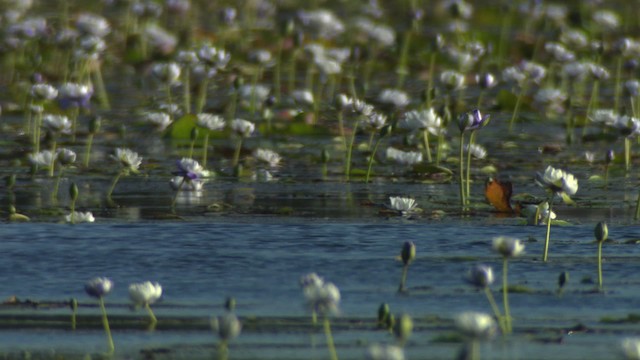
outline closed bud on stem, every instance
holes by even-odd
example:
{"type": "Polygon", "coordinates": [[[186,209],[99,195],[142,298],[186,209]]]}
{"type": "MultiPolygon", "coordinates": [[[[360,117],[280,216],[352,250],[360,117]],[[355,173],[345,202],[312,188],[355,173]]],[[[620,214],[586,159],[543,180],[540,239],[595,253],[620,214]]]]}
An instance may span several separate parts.
{"type": "Polygon", "coordinates": [[[74,183],[73,182],[70,186],[69,190],[69,194],[71,198],[72,201],[76,201],[78,197],[79,193],[79,190],[76,184],[74,183]]]}
{"type": "Polygon", "coordinates": [[[608,237],[608,228],[606,222],[599,222],[596,226],[594,230],[594,234],[597,241],[600,242],[604,242],[608,237]]]}
{"type": "Polygon", "coordinates": [[[390,308],[388,304],[387,303],[383,303],[379,306],[378,311],[378,323],[379,327],[385,327],[387,320],[390,315],[390,308]]]}
{"type": "Polygon", "coordinates": [[[197,127],[193,127],[191,131],[190,136],[191,141],[195,141],[197,139],[199,132],[198,128],[197,127]]]}
{"type": "Polygon", "coordinates": [[[406,241],[403,245],[403,247],[401,253],[401,258],[404,264],[407,265],[415,258],[416,254],[416,248],[414,243],[410,241],[406,241]]]}
{"type": "Polygon", "coordinates": [[[380,137],[384,137],[388,135],[392,132],[393,128],[391,124],[390,124],[383,126],[379,131],[379,135],[380,137]]]}
{"type": "Polygon", "coordinates": [[[330,154],[328,150],[327,149],[323,149],[321,153],[321,159],[322,163],[328,163],[330,159],[330,154]]]}
{"type": "Polygon", "coordinates": [[[394,334],[399,341],[403,343],[407,341],[412,334],[413,326],[413,322],[411,318],[408,314],[402,314],[395,324],[393,330],[394,334]]]}
{"type": "Polygon", "coordinates": [[[564,271],[559,275],[558,280],[558,287],[562,289],[566,284],[569,280],[569,273],[566,271],[564,271]]]}
{"type": "Polygon", "coordinates": [[[615,154],[613,150],[614,149],[609,149],[606,154],[605,159],[606,164],[609,165],[615,158],[615,154]]]}
{"type": "Polygon", "coordinates": [[[225,302],[224,306],[226,310],[231,312],[234,311],[236,306],[236,302],[235,298],[231,297],[228,297],[225,302]]]}
{"type": "Polygon", "coordinates": [[[8,189],[12,189],[16,182],[16,175],[14,174],[12,174],[5,177],[5,184],[8,189]]]}
{"type": "Polygon", "coordinates": [[[76,298],[71,298],[69,301],[69,305],[70,309],[74,312],[77,311],[78,306],[78,302],[76,298]]]}

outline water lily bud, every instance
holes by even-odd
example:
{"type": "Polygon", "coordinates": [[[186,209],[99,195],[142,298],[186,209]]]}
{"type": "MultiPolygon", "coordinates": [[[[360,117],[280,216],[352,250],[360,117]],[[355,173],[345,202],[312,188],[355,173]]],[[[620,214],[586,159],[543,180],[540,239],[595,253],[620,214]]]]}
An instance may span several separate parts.
{"type": "Polygon", "coordinates": [[[16,214],[17,211],[14,205],[9,205],[8,211],[10,215],[12,215],[16,214]]]}
{"type": "Polygon", "coordinates": [[[403,247],[401,253],[401,258],[405,266],[406,265],[407,265],[415,258],[416,254],[416,248],[414,243],[410,241],[406,241],[403,245],[403,247]]]}
{"type": "Polygon", "coordinates": [[[566,270],[559,275],[558,282],[559,288],[563,288],[569,280],[569,274],[566,270]]]}
{"type": "Polygon", "coordinates": [[[390,315],[390,308],[388,304],[387,303],[383,303],[379,306],[378,311],[378,327],[386,327],[387,322],[390,315]]]}
{"type": "Polygon", "coordinates": [[[77,185],[74,183],[73,182],[70,186],[69,190],[69,194],[71,198],[72,201],[76,201],[78,197],[79,193],[79,191],[77,185]]]}
{"type": "Polygon", "coordinates": [[[12,174],[5,177],[5,184],[8,189],[12,189],[16,182],[16,175],[14,174],[12,174]]]}
{"type": "Polygon", "coordinates": [[[98,116],[92,118],[89,124],[89,133],[91,134],[95,134],[99,131],[101,124],[102,119],[98,116]]]}
{"type": "Polygon", "coordinates": [[[412,333],[413,327],[413,322],[411,318],[408,314],[402,314],[396,323],[393,329],[394,334],[399,341],[404,342],[408,340],[412,333]]]}
{"type": "Polygon", "coordinates": [[[613,149],[609,149],[606,154],[605,159],[606,164],[608,165],[615,159],[615,155],[613,149]]]}
{"type": "Polygon", "coordinates": [[[326,149],[322,149],[321,154],[321,159],[322,163],[328,163],[330,159],[330,154],[328,150],[326,149]]]}
{"type": "Polygon", "coordinates": [[[494,87],[497,83],[495,77],[490,73],[483,73],[485,74],[480,74],[476,76],[476,80],[479,86],[483,89],[488,89],[494,87]]]}
{"type": "Polygon", "coordinates": [[[236,306],[236,302],[235,298],[231,297],[228,297],[225,302],[224,306],[227,311],[234,311],[236,306]]]}
{"type": "Polygon", "coordinates": [[[464,132],[474,124],[474,118],[472,113],[471,112],[467,112],[460,115],[458,119],[458,125],[460,132],[464,132]]]}
{"type": "Polygon", "coordinates": [[[237,164],[235,168],[234,166],[233,173],[233,174],[235,177],[239,177],[241,176],[243,172],[243,168],[242,164],[237,164]]]}
{"type": "Polygon", "coordinates": [[[394,127],[390,124],[384,126],[380,129],[379,134],[380,137],[384,137],[388,135],[392,132],[393,128],[394,127]]]}
{"type": "Polygon", "coordinates": [[[603,242],[607,239],[608,235],[608,230],[607,223],[605,222],[599,222],[596,226],[594,230],[595,237],[598,242],[603,242]]]}

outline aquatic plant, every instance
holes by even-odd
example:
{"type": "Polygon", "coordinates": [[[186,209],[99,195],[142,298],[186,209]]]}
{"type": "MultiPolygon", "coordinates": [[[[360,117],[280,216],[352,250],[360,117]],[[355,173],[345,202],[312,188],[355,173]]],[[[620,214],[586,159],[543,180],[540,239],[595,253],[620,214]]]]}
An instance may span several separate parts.
{"type": "Polygon", "coordinates": [[[594,233],[596,241],[598,245],[598,255],[597,259],[598,263],[598,286],[599,292],[603,290],[602,265],[602,247],[603,243],[607,240],[608,236],[608,227],[606,222],[599,222],[594,229],[594,233]]]}
{"type": "Polygon", "coordinates": [[[488,124],[490,120],[490,115],[482,115],[479,109],[474,110],[460,115],[458,122],[458,127],[460,131],[459,158],[459,171],[460,193],[461,210],[464,210],[469,201],[470,177],[470,167],[471,151],[467,151],[467,167],[465,168],[464,156],[465,142],[465,133],[471,131],[468,146],[469,150],[475,144],[476,131],[482,128],[488,124]]]}
{"type": "Polygon", "coordinates": [[[398,342],[399,346],[404,346],[413,333],[413,321],[410,315],[404,313],[396,317],[397,321],[396,319],[393,329],[393,333],[396,338],[398,342]]]}
{"type": "Polygon", "coordinates": [[[151,323],[151,326],[155,326],[157,319],[152,310],[150,305],[156,302],[162,295],[162,288],[160,284],[156,282],[151,284],[150,280],[142,283],[134,283],[130,284],[128,289],[131,300],[137,306],[143,306],[147,311],[149,315],[151,323]]]}
{"type": "Polygon", "coordinates": [[[553,200],[556,195],[560,196],[566,203],[572,203],[570,196],[574,195],[578,189],[578,181],[573,175],[560,169],[558,169],[548,166],[543,174],[537,173],[535,181],[541,186],[545,188],[549,194],[548,205],[549,203],[549,209],[546,222],[547,224],[547,229],[543,257],[543,261],[546,262],[548,257],[548,251],[550,236],[551,218],[553,200]]]}
{"type": "Polygon", "coordinates": [[[122,176],[127,176],[131,174],[131,173],[135,174],[139,173],[139,168],[143,159],[137,153],[127,148],[117,148],[111,158],[119,163],[120,169],[118,173],[115,177],[107,193],[107,199],[110,199],[114,189],[117,183],[122,176]]]}
{"type": "Polygon", "coordinates": [[[109,279],[105,277],[98,277],[88,281],[85,285],[85,290],[89,296],[93,297],[98,299],[100,308],[102,313],[102,321],[105,332],[107,337],[109,353],[114,353],[115,348],[108,321],[106,309],[104,303],[104,297],[110,293],[113,286],[113,282],[109,279]]]}
{"type": "Polygon", "coordinates": [[[233,159],[232,162],[232,167],[236,167],[238,164],[242,147],[242,143],[244,138],[251,136],[255,129],[255,124],[247,120],[241,119],[233,119],[229,124],[232,131],[237,137],[237,141],[233,159]]]}
{"type": "Polygon", "coordinates": [[[494,319],[490,315],[477,312],[464,312],[457,315],[454,320],[457,329],[466,337],[467,341],[466,347],[463,351],[467,353],[466,359],[476,360],[480,359],[479,347],[479,342],[485,340],[489,339],[495,334],[496,326],[494,319]]]}
{"type": "Polygon", "coordinates": [[[621,346],[621,350],[623,354],[627,360],[636,360],[640,359],[640,338],[626,338],[621,341],[620,346],[621,346]]]}
{"type": "Polygon", "coordinates": [[[494,281],[493,269],[489,266],[483,265],[476,265],[470,269],[465,279],[467,282],[475,287],[484,291],[495,317],[498,319],[498,323],[503,334],[507,333],[506,329],[505,318],[501,313],[493,296],[490,286],[494,281]]]}
{"type": "Polygon", "coordinates": [[[399,293],[402,293],[406,291],[405,286],[408,269],[411,262],[415,259],[416,253],[416,248],[414,243],[410,241],[406,241],[403,245],[400,256],[400,258],[403,264],[402,276],[398,290],[399,293]]]}
{"type": "Polygon", "coordinates": [[[493,250],[503,257],[503,280],[502,284],[505,327],[504,325],[505,334],[510,334],[512,330],[511,318],[508,297],[508,259],[514,257],[521,255],[524,251],[525,245],[518,239],[504,236],[501,236],[493,238],[493,250]]]}
{"type": "Polygon", "coordinates": [[[201,113],[197,115],[197,125],[204,130],[204,140],[203,147],[202,164],[203,168],[206,168],[208,157],[208,144],[210,133],[210,131],[218,131],[224,129],[225,125],[224,119],[221,116],[207,113],[201,113]]]}
{"type": "Polygon", "coordinates": [[[201,191],[204,184],[204,178],[208,176],[209,172],[204,169],[197,161],[189,158],[183,158],[176,162],[178,170],[171,173],[176,176],[171,179],[170,186],[177,192],[173,199],[171,206],[172,210],[175,206],[178,196],[182,190],[193,191],[201,191]]]}
{"type": "Polygon", "coordinates": [[[323,317],[323,325],[331,360],[336,360],[338,359],[330,327],[329,314],[337,312],[339,303],[341,298],[339,289],[333,283],[325,281],[315,273],[311,273],[304,276],[300,279],[300,283],[307,306],[311,309],[314,325],[316,322],[316,314],[321,314],[323,317]]]}
{"type": "Polygon", "coordinates": [[[374,343],[367,348],[366,357],[364,357],[368,360],[404,360],[405,358],[404,351],[402,347],[394,345],[390,345],[386,344],[382,345],[377,343],[374,343]]]}
{"type": "Polygon", "coordinates": [[[220,342],[218,347],[219,359],[227,359],[228,349],[228,343],[232,340],[240,335],[242,328],[242,324],[236,315],[231,311],[227,311],[225,314],[212,318],[211,323],[212,330],[218,335],[220,342]]]}
{"type": "Polygon", "coordinates": [[[392,210],[397,211],[400,215],[407,216],[416,210],[417,206],[417,203],[415,199],[408,197],[393,196],[389,197],[390,203],[389,208],[392,210]]]}

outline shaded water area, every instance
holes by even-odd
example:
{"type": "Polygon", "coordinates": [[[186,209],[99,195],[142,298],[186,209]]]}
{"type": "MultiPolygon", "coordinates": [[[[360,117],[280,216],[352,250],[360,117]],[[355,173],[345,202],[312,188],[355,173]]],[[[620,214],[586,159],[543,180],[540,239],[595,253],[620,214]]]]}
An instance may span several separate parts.
{"type": "Polygon", "coordinates": [[[453,321],[462,311],[492,312],[484,292],[464,281],[470,268],[481,263],[493,267],[496,281],[488,287],[503,310],[503,258],[492,249],[492,240],[502,235],[523,240],[525,253],[508,261],[509,298],[514,333],[499,333],[479,344],[482,359],[622,359],[621,339],[639,338],[640,258],[638,162],[638,75],[640,23],[629,3],[612,1],[602,5],[517,2],[511,5],[455,1],[431,2],[255,1],[140,1],[57,1],[32,3],[0,0],[0,106],[0,174],[5,180],[1,187],[0,262],[0,359],[122,358],[131,359],[223,359],[210,319],[225,312],[224,299],[234,297],[243,332],[229,343],[228,359],[330,359],[322,324],[314,324],[300,286],[300,278],[313,271],[340,288],[339,312],[329,317],[339,359],[363,359],[372,343],[400,344],[392,332],[377,326],[378,307],[386,302],[397,319],[407,313],[413,320],[413,333],[403,345],[406,359],[477,359],[473,354],[459,355],[466,341],[453,321]],[[105,299],[116,351],[108,355],[98,302],[87,295],[82,286],[96,276],[107,276],[116,284],[105,299]],[[148,280],[162,283],[163,297],[151,306],[159,322],[151,329],[146,311],[131,305],[127,285],[148,280]],[[519,210],[548,201],[553,209],[548,262],[542,260],[547,225],[519,210]],[[603,220],[609,225],[609,238],[603,245],[603,287],[599,290],[594,226],[603,220]],[[398,256],[406,241],[414,242],[418,253],[409,266],[406,291],[398,292],[403,266],[398,256]],[[64,218],[73,209],[93,214],[93,223],[78,223],[64,218]],[[63,93],[64,86],[76,82],[88,88],[80,99],[63,93]],[[541,176],[548,166],[567,171],[552,185],[541,176]],[[64,115],[77,125],[56,129],[46,116],[64,115]],[[217,115],[222,124],[213,128],[198,122],[201,114],[217,115]],[[394,208],[392,196],[415,200],[416,208],[394,208]],[[475,158],[465,148],[473,138],[487,153],[475,158]],[[46,99],[33,88],[50,83],[57,94],[46,99]],[[76,328],[72,329],[70,299],[78,300],[76,328]],[[492,205],[486,196],[496,198],[495,179],[506,196],[492,205]],[[49,162],[37,160],[39,149],[57,153],[49,162]],[[251,129],[240,131],[233,125],[238,118],[251,122],[251,129]],[[120,156],[116,149],[130,149],[142,158],[120,156]],[[63,148],[77,153],[72,160],[58,154],[63,148]],[[387,89],[402,90],[401,95],[382,96],[387,89]],[[560,290],[559,275],[570,275],[560,290]]]}

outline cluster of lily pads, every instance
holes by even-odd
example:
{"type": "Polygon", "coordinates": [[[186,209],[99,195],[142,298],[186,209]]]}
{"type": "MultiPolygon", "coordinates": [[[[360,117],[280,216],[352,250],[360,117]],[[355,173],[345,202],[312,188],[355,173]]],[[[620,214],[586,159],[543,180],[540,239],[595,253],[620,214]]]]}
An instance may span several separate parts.
{"type": "MultiPolygon", "coordinates": [[[[624,3],[582,2],[573,6],[551,2],[473,5],[462,0],[444,0],[432,7],[417,0],[400,2],[396,7],[374,1],[349,3],[327,1],[304,7],[294,1],[209,2],[194,0],[35,3],[28,0],[6,0],[0,17],[3,97],[2,134],[2,162],[6,183],[6,206],[9,221],[48,220],[40,211],[19,203],[16,193],[35,187],[49,191],[51,206],[59,209],[67,223],[94,222],[96,210],[121,206],[118,185],[125,176],[142,187],[149,176],[165,178],[167,187],[153,190],[166,197],[167,211],[176,212],[179,200],[203,197],[219,178],[236,183],[291,181],[355,182],[379,186],[398,181],[456,186],[460,206],[447,206],[451,213],[467,216],[487,206],[476,185],[489,176],[500,177],[500,170],[541,186],[545,194],[513,207],[507,195],[500,206],[512,215],[524,215],[527,224],[547,226],[543,260],[547,262],[552,224],[556,216],[555,200],[574,207],[579,180],[608,189],[610,166],[629,178],[634,168],[633,148],[640,134],[639,83],[640,40],[633,37],[639,25],[624,3]],[[510,164],[508,153],[534,129],[564,142],[558,151],[569,148],[567,157],[543,157],[559,147],[540,144],[540,173],[510,164]],[[61,182],[69,185],[68,207],[58,203],[61,182]],[[84,192],[99,193],[100,201],[83,200],[84,192]],[[604,177],[594,174],[602,164],[604,177]],[[482,31],[490,25],[499,32],[482,31]],[[491,132],[485,141],[479,135],[491,132]]],[[[325,313],[340,297],[319,278],[307,278],[302,284],[316,311],[325,313]]],[[[421,210],[414,193],[386,197],[380,212],[417,218],[421,210]]],[[[465,315],[458,322],[478,339],[494,325],[485,316],[465,315]]],[[[502,313],[492,300],[495,319],[504,335],[512,331],[505,281],[502,313]]],[[[508,260],[522,251],[517,242],[499,241],[495,248],[504,256],[504,279],[508,260]]],[[[486,288],[492,282],[489,269],[474,271],[475,285],[486,288]]],[[[596,233],[599,246],[599,284],[602,288],[601,251],[607,228],[601,223],[596,233]]],[[[404,258],[405,272],[411,258],[411,247],[404,258]]],[[[398,352],[378,347],[372,353],[398,352]]],[[[640,195],[634,217],[640,218],[640,195]]]]}

